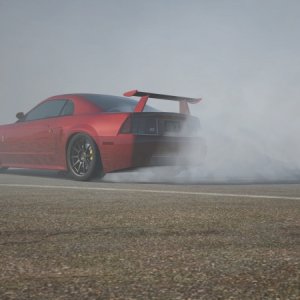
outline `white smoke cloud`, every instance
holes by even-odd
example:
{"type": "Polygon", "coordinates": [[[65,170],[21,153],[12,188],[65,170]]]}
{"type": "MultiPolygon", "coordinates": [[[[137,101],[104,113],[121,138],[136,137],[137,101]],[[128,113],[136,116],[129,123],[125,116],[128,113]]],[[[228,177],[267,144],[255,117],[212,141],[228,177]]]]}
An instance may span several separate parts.
{"type": "Polygon", "coordinates": [[[239,95],[235,94],[232,98],[218,95],[216,99],[205,98],[197,107],[191,105],[191,109],[201,121],[201,136],[206,142],[207,152],[203,161],[200,152],[199,148],[184,149],[184,157],[191,157],[190,166],[182,167],[169,167],[149,168],[117,174],[108,174],[104,180],[111,181],[196,183],[221,182],[250,182],[295,181],[300,180],[300,141],[297,135],[300,129],[299,106],[299,91],[295,91],[294,80],[295,73],[289,76],[285,73],[267,80],[263,80],[263,75],[252,82],[243,82],[242,89],[237,87],[241,91],[239,95]],[[196,167],[197,162],[197,154],[202,163],[196,167]]]}

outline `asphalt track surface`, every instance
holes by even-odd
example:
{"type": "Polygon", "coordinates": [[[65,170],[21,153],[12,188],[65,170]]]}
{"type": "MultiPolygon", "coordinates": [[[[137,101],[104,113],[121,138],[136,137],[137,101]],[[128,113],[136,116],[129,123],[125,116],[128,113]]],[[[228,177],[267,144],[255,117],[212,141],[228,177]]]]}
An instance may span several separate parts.
{"type": "Polygon", "coordinates": [[[0,299],[300,299],[300,183],[239,184],[182,184],[120,183],[98,180],[91,182],[75,182],[56,172],[10,170],[0,175],[0,270],[0,299]]]}

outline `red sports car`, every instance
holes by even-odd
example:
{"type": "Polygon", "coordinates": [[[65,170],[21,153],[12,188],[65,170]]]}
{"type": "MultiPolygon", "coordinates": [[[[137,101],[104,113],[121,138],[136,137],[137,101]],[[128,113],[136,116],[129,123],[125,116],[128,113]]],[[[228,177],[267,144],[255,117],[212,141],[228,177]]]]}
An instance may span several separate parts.
{"type": "Polygon", "coordinates": [[[195,146],[205,149],[202,140],[193,134],[199,130],[199,119],[190,115],[188,103],[197,103],[202,99],[189,98],[143,92],[135,90],[124,93],[126,97],[137,96],[141,97],[139,101],[123,97],[95,94],[69,94],[50,97],[36,106],[26,114],[22,113],[17,114],[18,121],[13,124],[0,126],[0,169],[15,168],[47,169],[68,171],[75,180],[88,180],[96,176],[102,176],[106,173],[114,171],[152,165],[173,164],[177,161],[183,146],[195,146]],[[179,103],[180,113],[161,112],[147,105],[148,98],[155,98],[178,101],[179,103]]]}

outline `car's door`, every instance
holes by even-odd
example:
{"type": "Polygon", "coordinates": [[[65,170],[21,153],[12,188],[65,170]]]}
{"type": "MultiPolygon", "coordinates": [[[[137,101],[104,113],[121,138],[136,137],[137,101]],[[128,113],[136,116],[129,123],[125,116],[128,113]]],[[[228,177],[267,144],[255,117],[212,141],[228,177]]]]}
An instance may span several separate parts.
{"type": "Polygon", "coordinates": [[[57,146],[57,135],[59,134],[60,130],[59,126],[55,126],[55,121],[59,118],[64,107],[67,102],[65,99],[57,99],[43,102],[26,114],[24,119],[10,126],[6,131],[6,147],[8,155],[7,159],[10,165],[29,167],[44,167],[54,165],[57,163],[54,159],[57,146]]]}

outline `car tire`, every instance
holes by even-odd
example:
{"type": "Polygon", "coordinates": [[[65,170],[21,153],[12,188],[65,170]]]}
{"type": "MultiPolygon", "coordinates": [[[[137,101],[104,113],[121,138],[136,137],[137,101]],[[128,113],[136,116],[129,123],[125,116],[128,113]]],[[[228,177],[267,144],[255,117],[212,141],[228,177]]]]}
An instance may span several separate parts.
{"type": "Polygon", "coordinates": [[[104,176],[103,170],[100,157],[100,154],[96,144],[92,138],[88,134],[78,133],[73,136],[70,140],[68,144],[66,156],[69,173],[73,179],[80,181],[87,181],[97,176],[104,176]]]}

